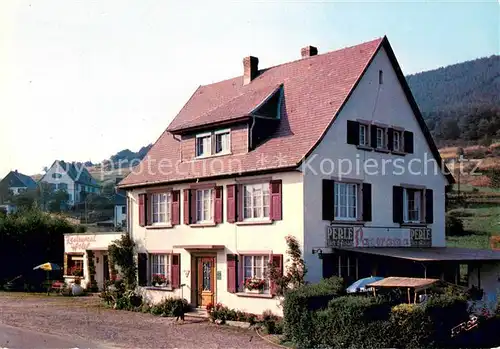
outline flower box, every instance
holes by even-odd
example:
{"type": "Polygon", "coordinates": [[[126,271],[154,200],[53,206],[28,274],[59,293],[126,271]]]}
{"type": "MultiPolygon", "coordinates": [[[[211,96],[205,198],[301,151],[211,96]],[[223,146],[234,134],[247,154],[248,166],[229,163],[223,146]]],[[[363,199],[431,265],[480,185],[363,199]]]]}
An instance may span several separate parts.
{"type": "Polygon", "coordinates": [[[247,278],[244,283],[245,288],[245,292],[250,293],[258,293],[256,294],[262,293],[267,282],[263,279],[255,278],[247,278]]]}
{"type": "Polygon", "coordinates": [[[262,289],[251,289],[245,288],[245,293],[258,294],[264,293],[262,289]]]}

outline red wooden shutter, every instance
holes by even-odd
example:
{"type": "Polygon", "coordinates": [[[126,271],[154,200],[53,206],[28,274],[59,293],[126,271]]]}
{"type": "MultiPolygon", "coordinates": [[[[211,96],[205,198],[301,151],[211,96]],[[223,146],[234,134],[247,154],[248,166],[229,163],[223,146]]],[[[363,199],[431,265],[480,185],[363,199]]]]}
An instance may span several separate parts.
{"type": "Polygon", "coordinates": [[[174,254],[172,255],[171,268],[171,284],[172,288],[179,288],[180,286],[180,254],[174,254]]]}
{"type": "Polygon", "coordinates": [[[176,225],[180,224],[180,191],[176,190],[177,191],[172,191],[172,196],[171,215],[171,225],[176,225]]]}
{"type": "Polygon", "coordinates": [[[147,284],[147,269],[148,257],[147,253],[139,253],[138,256],[138,278],[139,286],[146,286],[147,284]]]}
{"type": "MultiPolygon", "coordinates": [[[[280,276],[283,275],[283,255],[272,255],[272,264],[275,269],[276,267],[278,271],[280,276]]],[[[275,295],[277,286],[276,283],[271,280],[270,285],[270,291],[272,295],[275,295]]]]}
{"type": "Polygon", "coordinates": [[[229,254],[227,254],[227,288],[228,292],[232,293],[236,293],[237,291],[237,255],[229,254]]]}
{"type": "Polygon", "coordinates": [[[282,220],[282,184],[281,180],[275,180],[270,182],[270,218],[273,220],[282,220]]]}
{"type": "Polygon", "coordinates": [[[190,192],[190,223],[192,224],[196,223],[197,219],[196,208],[196,198],[197,190],[193,189],[191,189],[190,192]]]}
{"type": "Polygon", "coordinates": [[[215,209],[214,222],[217,223],[222,223],[223,221],[223,186],[219,186],[214,189],[215,195],[214,193],[215,201],[214,200],[215,209]]]}
{"type": "Polygon", "coordinates": [[[142,228],[143,227],[146,225],[146,212],[145,208],[146,194],[139,194],[139,224],[142,228]]]}
{"type": "Polygon", "coordinates": [[[237,188],[236,193],[236,198],[237,206],[236,204],[237,216],[237,221],[242,221],[244,220],[243,213],[243,203],[244,191],[244,187],[243,185],[239,185],[235,188],[237,188]]]}
{"type": "Polygon", "coordinates": [[[227,185],[227,222],[232,223],[236,222],[236,185],[232,184],[233,185],[227,185]]]}
{"type": "Polygon", "coordinates": [[[190,223],[190,207],[189,203],[190,199],[190,190],[188,189],[184,189],[183,194],[184,192],[183,205],[183,220],[184,224],[189,225],[190,223]]]}

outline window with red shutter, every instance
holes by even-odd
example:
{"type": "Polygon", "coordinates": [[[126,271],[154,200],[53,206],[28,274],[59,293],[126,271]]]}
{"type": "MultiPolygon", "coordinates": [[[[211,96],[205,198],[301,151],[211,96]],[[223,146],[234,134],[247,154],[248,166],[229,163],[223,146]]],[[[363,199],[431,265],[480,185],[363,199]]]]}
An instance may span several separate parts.
{"type": "Polygon", "coordinates": [[[223,222],[223,188],[224,187],[220,186],[215,188],[214,193],[215,191],[214,197],[215,195],[214,205],[215,207],[214,222],[218,224],[223,222]]]}
{"type": "Polygon", "coordinates": [[[171,271],[171,284],[172,288],[179,288],[180,286],[180,254],[173,254],[172,256],[171,271]]]}
{"type": "Polygon", "coordinates": [[[142,228],[143,227],[146,225],[146,194],[139,194],[139,224],[142,228]]]}
{"type": "Polygon", "coordinates": [[[243,203],[244,195],[243,191],[244,187],[243,185],[238,185],[236,188],[236,208],[237,216],[236,214],[237,221],[242,221],[244,220],[243,209],[243,203]]]}
{"type": "Polygon", "coordinates": [[[197,215],[196,208],[197,200],[196,196],[197,190],[192,189],[191,191],[190,189],[189,214],[190,217],[189,222],[190,224],[195,223],[196,223],[197,219],[197,215]]]}
{"type": "Polygon", "coordinates": [[[171,215],[171,225],[176,225],[180,224],[180,191],[176,190],[177,191],[172,191],[172,196],[171,215]]]}
{"type": "Polygon", "coordinates": [[[190,190],[188,189],[184,189],[183,194],[183,220],[184,224],[189,225],[190,223],[190,190]]]}
{"type": "Polygon", "coordinates": [[[236,185],[232,184],[233,185],[227,185],[226,189],[227,191],[227,221],[230,223],[234,223],[236,220],[236,185]]]}
{"type": "Polygon", "coordinates": [[[270,216],[271,220],[282,220],[282,184],[281,180],[275,180],[270,182],[270,193],[271,199],[270,216]]]}
{"type": "Polygon", "coordinates": [[[227,288],[228,292],[232,293],[236,293],[238,288],[237,285],[237,255],[231,254],[227,254],[227,288]]]}

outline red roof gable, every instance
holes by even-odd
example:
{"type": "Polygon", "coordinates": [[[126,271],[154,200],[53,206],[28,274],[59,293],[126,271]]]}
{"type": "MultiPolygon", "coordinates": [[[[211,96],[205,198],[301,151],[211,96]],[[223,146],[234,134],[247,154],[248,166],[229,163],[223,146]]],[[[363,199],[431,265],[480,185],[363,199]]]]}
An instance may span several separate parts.
{"type": "Polygon", "coordinates": [[[259,75],[250,84],[244,85],[242,76],[205,86],[200,86],[150,150],[139,166],[119,184],[123,186],[131,186],[170,182],[259,171],[296,167],[315,146],[322,137],[385,39],[378,39],[355,46],[287,63],[259,71],[259,75]],[[202,159],[186,162],[180,162],[180,141],[170,132],[189,127],[228,120],[248,115],[256,107],[280,85],[284,88],[283,103],[281,107],[281,120],[275,134],[265,142],[247,153],[202,159]]]}

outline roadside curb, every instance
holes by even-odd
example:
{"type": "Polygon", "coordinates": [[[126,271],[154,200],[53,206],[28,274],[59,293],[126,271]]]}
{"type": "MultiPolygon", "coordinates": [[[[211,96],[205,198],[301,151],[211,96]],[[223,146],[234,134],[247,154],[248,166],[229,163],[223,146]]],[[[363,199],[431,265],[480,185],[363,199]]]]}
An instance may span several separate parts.
{"type": "Polygon", "coordinates": [[[261,334],[258,328],[255,328],[255,332],[257,333],[260,338],[269,343],[279,348],[290,349],[290,347],[287,347],[274,342],[270,340],[261,334]]]}

